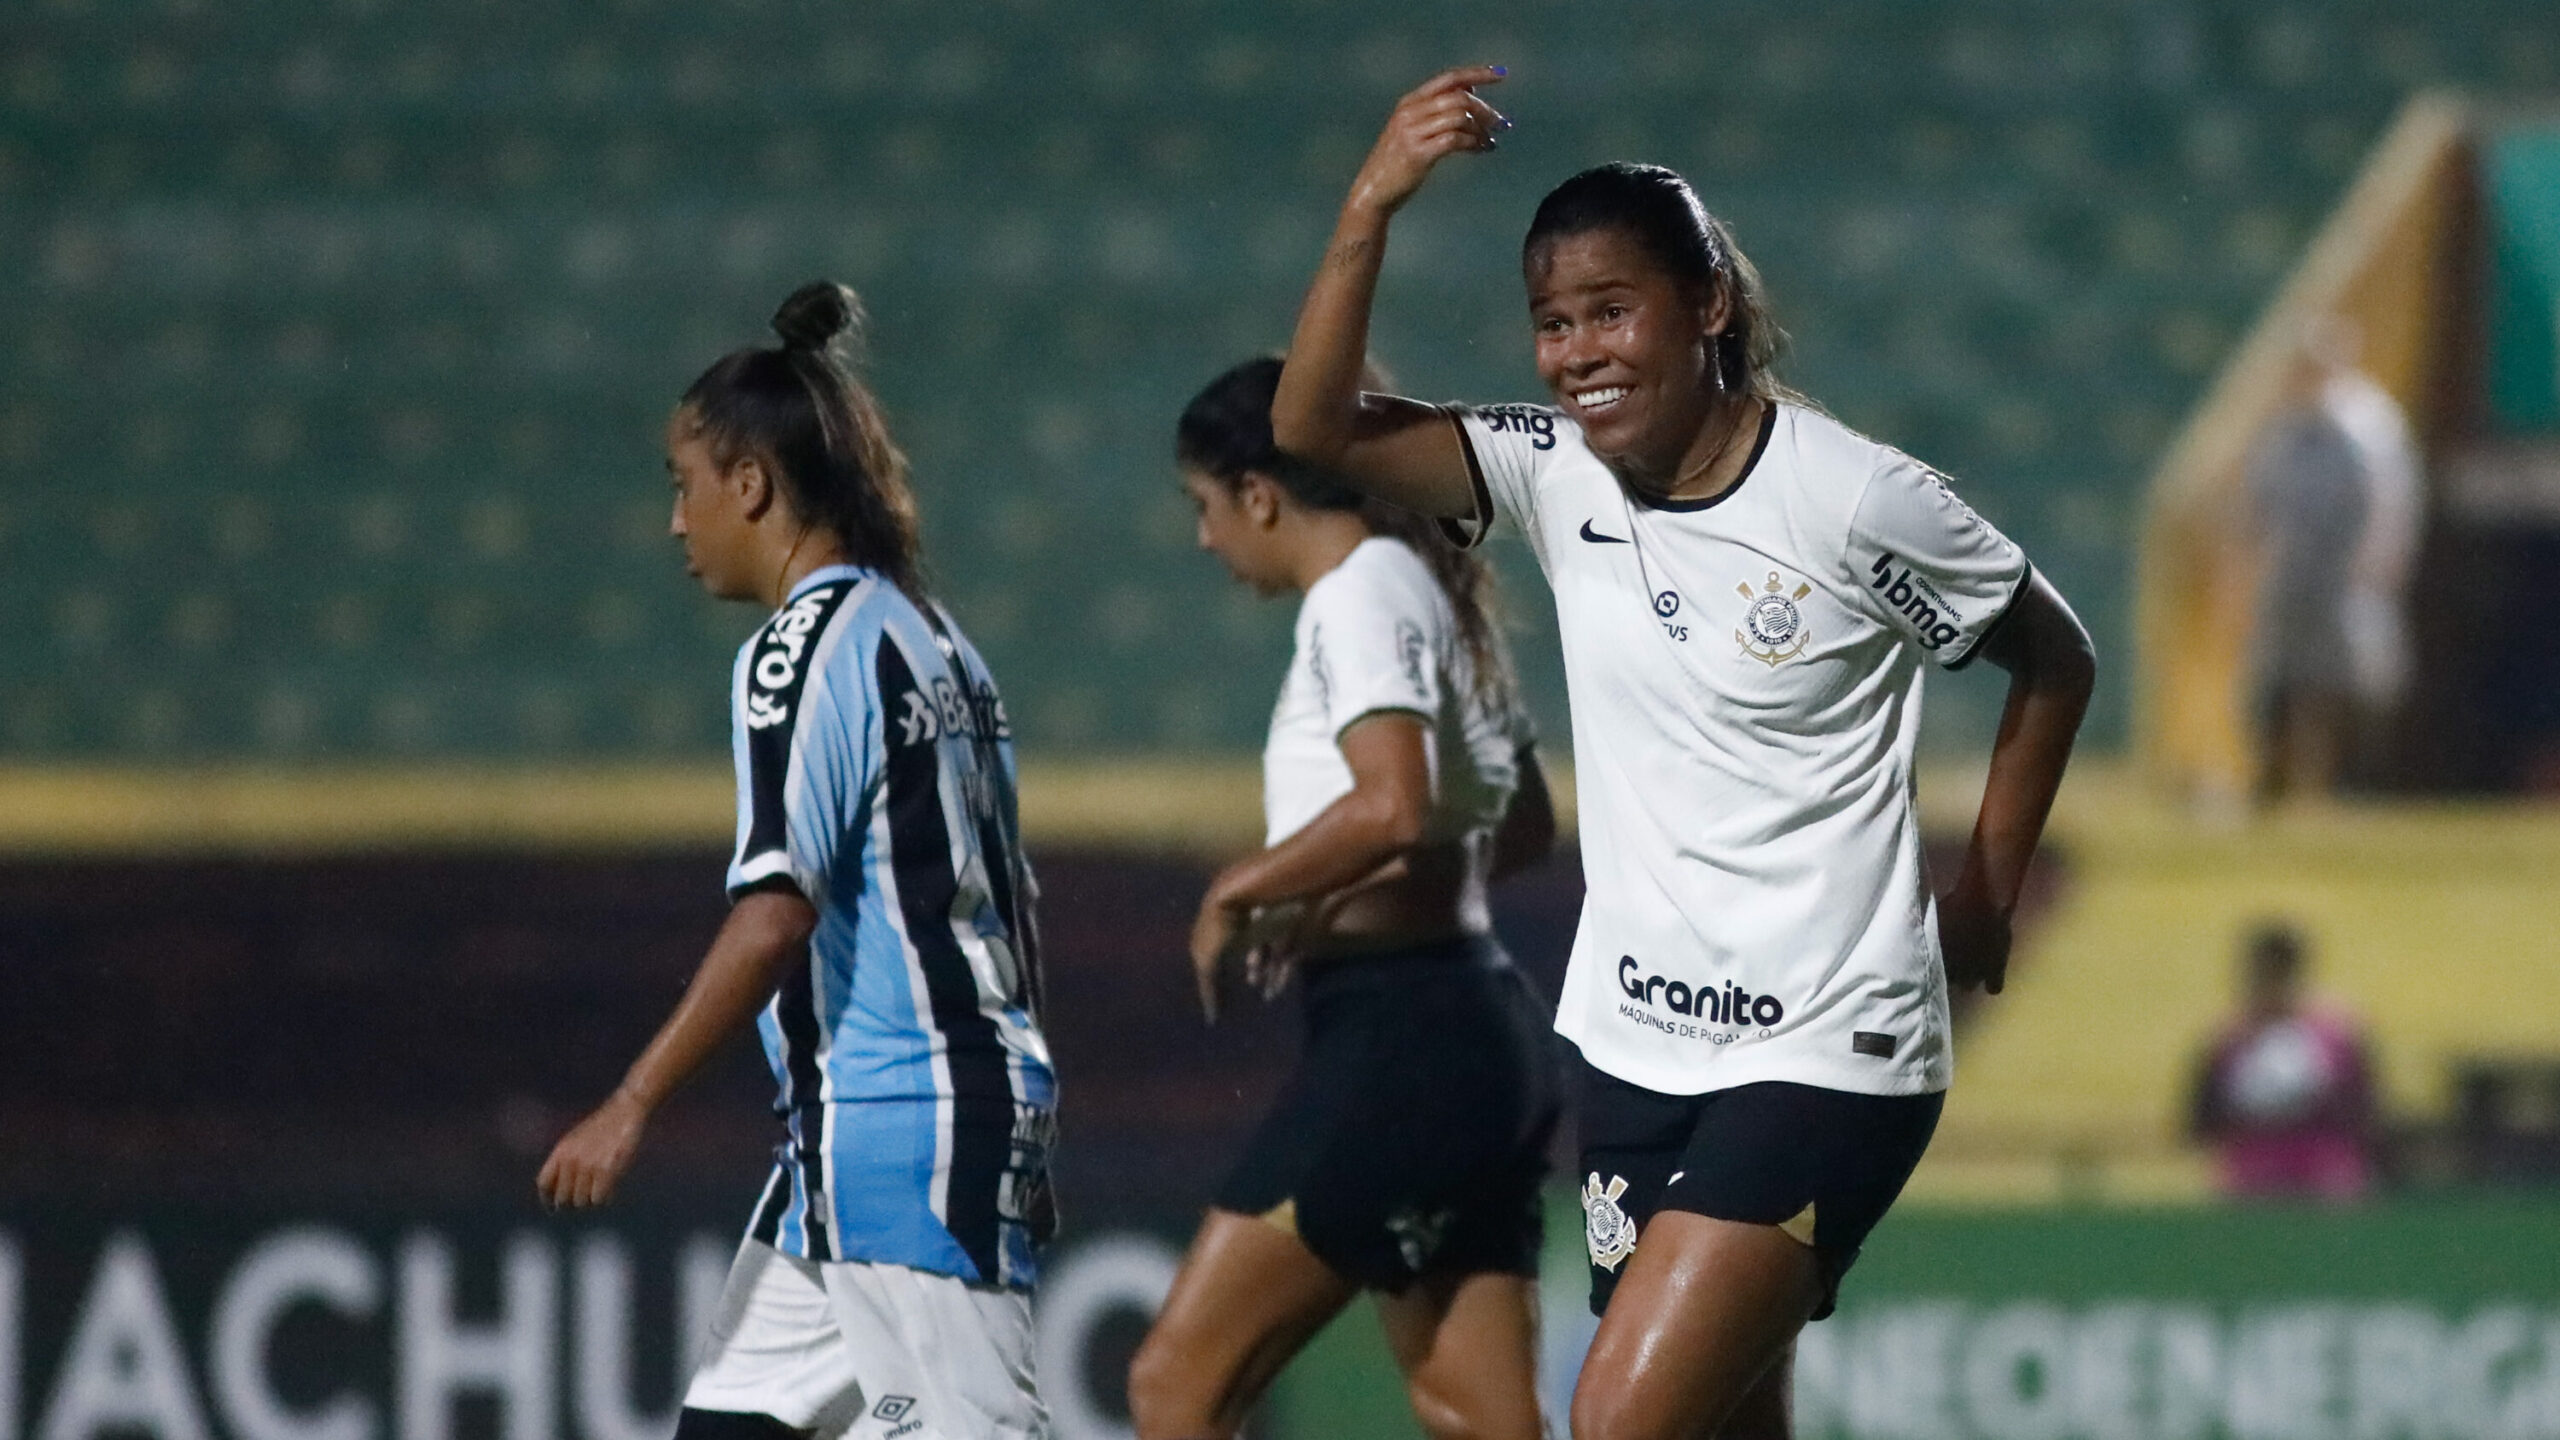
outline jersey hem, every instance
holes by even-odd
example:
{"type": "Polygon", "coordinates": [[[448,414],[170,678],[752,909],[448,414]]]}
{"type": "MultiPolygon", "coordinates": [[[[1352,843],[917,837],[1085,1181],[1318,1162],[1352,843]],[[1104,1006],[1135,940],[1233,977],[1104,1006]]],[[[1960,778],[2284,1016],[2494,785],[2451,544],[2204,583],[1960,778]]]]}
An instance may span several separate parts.
{"type": "Polygon", "coordinates": [[[737,899],[766,882],[777,879],[794,879],[792,863],[788,852],[781,850],[771,850],[755,856],[738,865],[727,889],[731,900],[737,899]]]}
{"type": "Polygon", "coordinates": [[[1463,520],[1472,524],[1472,530],[1458,517],[1441,517],[1436,521],[1444,536],[1462,550],[1473,550],[1488,537],[1497,517],[1497,511],[1480,461],[1459,410],[1443,406],[1443,413],[1452,425],[1468,474],[1474,511],[1463,520]]]}
{"type": "Polygon", "coordinates": [[[1427,730],[1435,719],[1430,713],[1414,706],[1397,704],[1382,704],[1368,707],[1348,718],[1334,730],[1334,739],[1338,748],[1342,736],[1352,728],[1366,719],[1381,715],[1401,715],[1413,717],[1421,721],[1427,730]]]}
{"type": "Polygon", "coordinates": [[[1951,1087],[1952,1076],[1942,1069],[1935,1073],[1875,1074],[1784,1055],[1754,1062],[1738,1059],[1718,1061],[1703,1079],[1694,1073],[1597,1058],[1581,1038],[1559,1023],[1555,1031],[1569,1041],[1592,1067],[1632,1085],[1666,1095],[1700,1096],[1755,1083],[1786,1082],[1845,1093],[1884,1097],[1900,1097],[1944,1092],[1951,1087]]]}
{"type": "MultiPolygon", "coordinates": [[[[872,1266],[891,1266],[929,1275],[954,1279],[973,1289],[1028,1293],[1036,1290],[1037,1276],[1016,1281],[988,1280],[975,1273],[974,1267],[964,1270],[943,1265],[919,1262],[911,1256],[901,1257],[885,1253],[871,1254],[840,1253],[831,1258],[820,1258],[801,1253],[800,1249],[758,1239],[751,1235],[744,1243],[764,1245],[782,1255],[822,1267],[859,1265],[872,1266]]],[[[832,1247],[843,1252],[840,1236],[832,1247]]]]}
{"type": "Polygon", "coordinates": [[[1971,664],[1983,648],[2008,621],[2024,597],[2035,574],[2032,560],[2023,561],[2023,569],[2008,599],[1967,649],[1955,659],[1945,662],[1943,668],[1949,671],[1960,670],[1971,664]]]}

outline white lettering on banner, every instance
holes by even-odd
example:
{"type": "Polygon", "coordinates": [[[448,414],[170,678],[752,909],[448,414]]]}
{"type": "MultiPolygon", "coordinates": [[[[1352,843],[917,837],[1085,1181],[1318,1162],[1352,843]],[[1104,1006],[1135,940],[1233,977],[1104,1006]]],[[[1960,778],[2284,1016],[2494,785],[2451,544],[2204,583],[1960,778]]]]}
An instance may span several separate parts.
{"type": "Polygon", "coordinates": [[[317,1302],[344,1316],[364,1320],[380,1311],[382,1278],[375,1256],[341,1231],[310,1228],[281,1231],[262,1239],[232,1268],[212,1317],[209,1382],[231,1432],[240,1440],[376,1440],[380,1433],[379,1409],[367,1398],[345,1393],[298,1412],[279,1396],[270,1382],[266,1359],[274,1329],[285,1312],[302,1302],[317,1302]]]}
{"type": "Polygon", "coordinates": [[[572,1398],[577,1431],[586,1440],[662,1440],[676,1427],[676,1409],[715,1318],[732,1256],[732,1247],[705,1235],[688,1239],[678,1263],[678,1342],[673,1349],[675,1399],[661,1412],[644,1412],[631,1403],[631,1317],[636,1313],[632,1261],[627,1243],[618,1235],[599,1231],[580,1238],[576,1254],[577,1303],[572,1398]]]}
{"type": "Polygon", "coordinates": [[[1131,1440],[1133,1429],[1116,1414],[1124,1412],[1120,1397],[1096,1394],[1091,1387],[1088,1355],[1103,1321],[1118,1313],[1133,1312],[1150,1321],[1166,1297],[1180,1263],[1179,1251],[1153,1236],[1123,1232],[1085,1243],[1049,1262],[1036,1303],[1035,1366],[1058,1440],[1131,1440]]]}
{"type": "Polygon", "coordinates": [[[139,1235],[122,1231],[108,1239],[81,1309],[40,1430],[40,1440],[89,1440],[103,1430],[143,1430],[161,1440],[209,1440],[209,1428],[149,1249],[139,1235]]]}
{"type": "Polygon", "coordinates": [[[23,1381],[23,1271],[18,1247],[13,1237],[0,1233],[0,1440],[19,1440],[22,1433],[23,1381]]]}
{"type": "Polygon", "coordinates": [[[483,1324],[464,1324],[454,1313],[456,1281],[452,1246],[440,1237],[420,1232],[401,1245],[398,1341],[398,1440],[453,1440],[453,1401],[458,1393],[475,1390],[497,1394],[503,1404],[503,1440],[555,1440],[558,1259],[550,1243],[535,1233],[521,1233],[508,1240],[503,1261],[501,1310],[497,1320],[483,1324]]]}
{"type": "Polygon", "coordinates": [[[2560,1440],[2560,1312],[2491,1305],[2458,1319],[2420,1304],[2316,1301],[2246,1308],[2225,1316],[2192,1304],[2115,1301],[2077,1310],[2037,1300],[1987,1306],[1918,1299],[1870,1305],[1805,1329],[1798,1344],[1796,1417],[1799,1435],[1857,1440],[2560,1440]]]}
{"type": "MultiPolygon", "coordinates": [[[[1856,1434],[1912,1440],[1937,1440],[1957,1433],[1953,1424],[1951,1386],[1956,1332],[1962,1313],[1957,1306],[1921,1304],[1893,1307],[1860,1337],[1869,1341],[1868,1362],[1850,1371],[1843,1389],[1856,1434]]],[[[1812,1326],[1804,1333],[1809,1337],[1823,1327],[1812,1326]]],[[[1800,1343],[1799,1374],[1805,1373],[1800,1343]]],[[[1804,1430],[1811,1434],[1815,1427],[1807,1421],[1804,1430]]]]}
{"type": "Polygon", "coordinates": [[[2064,1381],[2073,1331],[2060,1312],[2047,1305],[2025,1304],[1999,1310],[1977,1326],[1962,1356],[1960,1392],[1978,1428],[1999,1440],[2057,1440],[2071,1429],[2071,1391],[2064,1381]]]}

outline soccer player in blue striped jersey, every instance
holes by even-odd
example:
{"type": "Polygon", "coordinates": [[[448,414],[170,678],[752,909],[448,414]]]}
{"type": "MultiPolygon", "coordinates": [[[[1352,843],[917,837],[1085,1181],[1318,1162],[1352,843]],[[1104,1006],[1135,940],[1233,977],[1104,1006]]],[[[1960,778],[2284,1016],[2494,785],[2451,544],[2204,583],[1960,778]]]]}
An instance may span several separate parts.
{"type": "Polygon", "coordinates": [[[1033,881],[1021,849],[1009,724],[986,664],[920,582],[913,497],[875,401],[836,353],[861,316],[852,292],[824,281],[795,292],[773,319],[781,345],[730,353],[696,380],[669,422],[674,534],[684,541],[689,571],[717,598],[760,601],[775,612],[739,652],[732,687],[739,840],[726,876],[733,910],[683,999],[611,1097],[558,1143],[537,1183],[553,1206],[602,1204],[630,1163],[648,1115],[729,1034],[755,1015],[787,1132],[732,1272],[707,1350],[686,1394],[676,1440],[1047,1435],[1033,1378],[1029,1290],[1054,1219],[1046,1182],[1056,1088],[1042,1031],[1033,881]]]}

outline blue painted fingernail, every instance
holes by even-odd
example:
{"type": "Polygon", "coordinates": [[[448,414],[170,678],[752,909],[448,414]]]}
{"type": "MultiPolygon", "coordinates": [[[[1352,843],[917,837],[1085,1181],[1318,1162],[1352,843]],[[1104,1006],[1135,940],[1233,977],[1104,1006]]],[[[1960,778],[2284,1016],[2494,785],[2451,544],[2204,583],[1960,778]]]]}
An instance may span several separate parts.
{"type": "Polygon", "coordinates": [[[1500,65],[1496,65],[1491,67],[1495,76],[1507,76],[1507,67],[1500,65]]]}

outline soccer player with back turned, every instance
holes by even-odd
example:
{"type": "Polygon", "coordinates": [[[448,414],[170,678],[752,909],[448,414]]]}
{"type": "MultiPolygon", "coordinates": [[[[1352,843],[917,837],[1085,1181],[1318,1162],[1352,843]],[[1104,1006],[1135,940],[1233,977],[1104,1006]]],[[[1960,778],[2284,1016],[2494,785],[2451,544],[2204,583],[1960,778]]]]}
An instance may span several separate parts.
{"type": "Polygon", "coordinates": [[[538,1181],[553,1206],[602,1204],[630,1163],[649,1112],[753,1015],[775,1077],[787,1136],[733,1267],[703,1359],[685,1395],[675,1440],[949,1440],[1046,1436],[1049,1423],[1033,1382],[1029,1288],[1053,1220],[1046,1183],[1055,1087],[1041,1028],[1032,880],[1020,846],[1010,728],[986,665],[921,581],[913,495],[876,403],[836,354],[860,314],[851,291],[823,282],[797,291],[773,318],[780,346],[733,351],[689,388],[667,427],[676,534],[692,574],[717,598],[759,602],[775,612],[740,651],[732,687],[739,826],[727,883],[733,909],[683,999],[610,1098],[557,1144],[538,1181]]]}
{"type": "Polygon", "coordinates": [[[1521,251],[1536,364],[1553,404],[1447,408],[1363,391],[1359,379],[1389,221],[1447,155],[1492,149],[1508,122],[1474,92],[1503,73],[1479,66],[1438,75],[1402,99],[1353,184],[1304,307],[1271,415],[1278,448],[1387,500],[1460,523],[1471,539],[1499,519],[1523,533],[1553,588],[1572,710],[1586,898],[1556,1025],[1581,1051],[1582,1194],[1598,1328],[1572,1404],[1577,1440],[1786,1436],[1789,1362],[1799,1328],[1830,1311],[1843,1273],[1922,1155],[1951,1082],[1947,984],[2001,985],[2016,901],[2095,680],[2092,647],[2059,593],[1925,465],[1850,430],[1773,381],[1778,339],[1754,269],[1681,177],[1653,166],[1607,165],[1569,178],[1540,203],[1521,251]],[[1952,886],[1934,896],[1921,857],[1912,775],[1923,662],[1954,669],[1978,658],[2008,672],[2008,695],[1975,830],[1952,886]]]}

